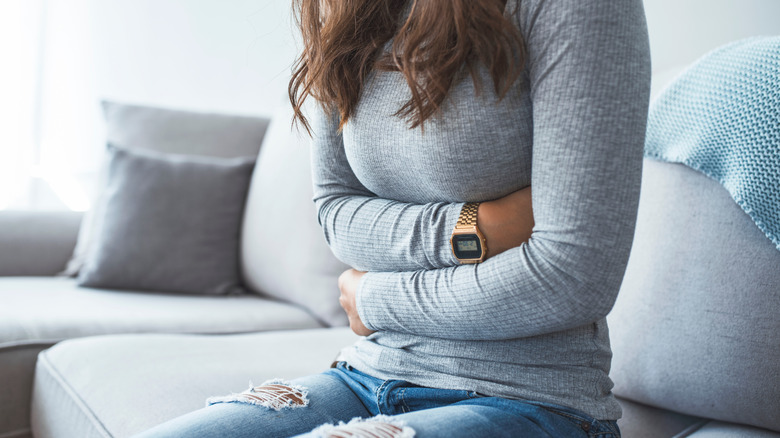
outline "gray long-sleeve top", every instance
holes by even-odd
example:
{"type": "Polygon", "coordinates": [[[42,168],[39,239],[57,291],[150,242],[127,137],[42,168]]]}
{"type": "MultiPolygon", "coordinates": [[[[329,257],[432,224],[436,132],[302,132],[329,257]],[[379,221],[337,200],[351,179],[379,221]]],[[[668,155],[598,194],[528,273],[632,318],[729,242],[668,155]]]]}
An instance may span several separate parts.
{"type": "Polygon", "coordinates": [[[525,71],[504,100],[497,99],[486,71],[480,95],[465,72],[456,80],[438,116],[427,121],[423,129],[409,129],[407,121],[393,115],[411,96],[400,72],[375,72],[369,78],[354,116],[339,133],[337,118],[321,111],[312,117],[315,201],[326,238],[338,258],[366,273],[357,292],[357,310],[365,326],[377,332],[342,351],[341,358],[360,370],[384,379],[403,379],[423,386],[471,390],[487,395],[554,403],[578,409],[599,419],[617,419],[621,414],[608,376],[611,354],[605,317],[615,300],[631,247],[637,209],[650,79],[649,47],[642,0],[522,0],[516,11],[511,0],[507,4],[528,46],[525,71]],[[532,184],[535,225],[530,241],[476,265],[458,265],[448,241],[464,201],[490,201],[532,184]]]}

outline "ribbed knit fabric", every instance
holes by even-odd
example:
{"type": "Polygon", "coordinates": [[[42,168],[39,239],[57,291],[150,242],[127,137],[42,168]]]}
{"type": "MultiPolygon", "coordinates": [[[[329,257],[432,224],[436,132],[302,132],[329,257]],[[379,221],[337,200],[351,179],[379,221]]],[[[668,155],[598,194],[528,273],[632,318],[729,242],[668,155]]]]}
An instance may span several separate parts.
{"type": "Polygon", "coordinates": [[[780,37],[760,37],[735,42],[711,52],[685,71],[654,101],[649,115],[645,155],[661,160],[682,163],[705,174],[721,183],[741,207],[776,246],[780,251],[780,37]]]}
{"type": "Polygon", "coordinates": [[[608,376],[611,354],[605,317],[612,307],[622,279],[631,246],[637,211],[650,80],[649,47],[642,0],[522,0],[519,8],[510,0],[507,7],[524,36],[528,51],[525,73],[506,97],[499,102],[485,71],[480,95],[465,72],[455,82],[437,118],[427,121],[423,129],[409,129],[407,122],[393,115],[409,98],[409,89],[399,72],[376,72],[368,79],[355,114],[339,134],[337,118],[321,112],[312,116],[315,201],[327,240],[338,258],[365,272],[357,294],[357,309],[365,325],[378,332],[342,351],[341,356],[357,369],[383,379],[400,379],[424,386],[475,391],[487,395],[554,403],[575,408],[599,419],[617,419],[621,413],[608,376]],[[463,202],[495,199],[532,184],[535,229],[529,242],[475,265],[457,265],[448,241],[463,202]]]}

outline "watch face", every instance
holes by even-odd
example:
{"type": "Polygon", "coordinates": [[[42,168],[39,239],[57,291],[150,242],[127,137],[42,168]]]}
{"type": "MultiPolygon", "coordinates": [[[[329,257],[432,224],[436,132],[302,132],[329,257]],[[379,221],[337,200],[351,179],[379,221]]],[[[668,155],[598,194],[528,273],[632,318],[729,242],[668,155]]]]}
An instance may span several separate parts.
{"type": "Polygon", "coordinates": [[[453,237],[453,247],[455,255],[459,259],[479,259],[482,255],[482,248],[480,238],[475,234],[461,234],[453,237]]]}

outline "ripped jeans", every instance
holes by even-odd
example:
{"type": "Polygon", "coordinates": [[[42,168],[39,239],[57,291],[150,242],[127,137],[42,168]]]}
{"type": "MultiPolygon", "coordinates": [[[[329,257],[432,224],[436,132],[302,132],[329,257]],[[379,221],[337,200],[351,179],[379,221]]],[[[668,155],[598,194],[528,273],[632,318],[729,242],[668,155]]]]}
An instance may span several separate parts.
{"type": "Polygon", "coordinates": [[[337,366],[323,373],[294,380],[290,382],[272,381],[231,396],[210,399],[207,407],[171,420],[139,435],[134,438],[197,437],[306,437],[419,438],[440,437],[444,438],[503,437],[578,437],[619,438],[620,434],[615,421],[600,421],[568,408],[548,404],[482,396],[474,392],[459,390],[446,390],[422,387],[404,381],[378,379],[363,373],[340,361],[337,366]]]}

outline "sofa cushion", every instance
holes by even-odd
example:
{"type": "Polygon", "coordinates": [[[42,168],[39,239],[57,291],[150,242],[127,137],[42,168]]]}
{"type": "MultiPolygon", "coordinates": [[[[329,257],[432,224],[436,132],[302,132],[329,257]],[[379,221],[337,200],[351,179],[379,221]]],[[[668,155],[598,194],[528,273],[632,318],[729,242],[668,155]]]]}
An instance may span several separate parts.
{"type": "MultiPolygon", "coordinates": [[[[339,349],[354,342],[357,338],[348,328],[337,328],[209,337],[173,335],[113,335],[66,341],[40,354],[36,373],[33,407],[33,422],[37,438],[62,436],[64,431],[72,431],[73,436],[93,437],[119,437],[128,436],[180,415],[203,407],[207,397],[241,391],[251,382],[258,384],[270,378],[291,378],[319,372],[327,367],[339,349]]],[[[682,437],[702,427],[708,421],[620,399],[625,414],[619,423],[624,436],[633,438],[682,437]]],[[[736,430],[750,429],[741,426],[736,430]]]]}
{"type": "Polygon", "coordinates": [[[626,399],[618,398],[624,415],[618,420],[618,425],[623,436],[627,438],[645,438],[676,437],[685,431],[697,428],[708,421],[697,417],[689,416],[664,409],[656,408],[631,401],[626,399]]]}
{"type": "Polygon", "coordinates": [[[275,113],[262,146],[249,190],[243,223],[241,251],[241,265],[246,286],[267,296],[294,303],[307,308],[323,322],[331,326],[347,324],[347,319],[338,302],[339,292],[337,285],[338,276],[350,267],[337,260],[328,247],[317,221],[313,198],[308,137],[291,129],[292,111],[284,107],[275,113]]]}
{"type": "MultiPolygon", "coordinates": [[[[151,150],[168,153],[187,154],[212,157],[256,157],[268,124],[267,118],[188,111],[104,101],[102,102],[106,126],[106,142],[128,148],[151,150]]],[[[72,256],[61,275],[76,276],[83,265],[85,256],[91,242],[95,240],[104,208],[102,192],[107,173],[104,167],[97,183],[98,195],[82,222],[77,243],[72,256]]]]}
{"type": "Polygon", "coordinates": [[[122,145],[171,153],[187,154],[217,157],[256,157],[267,127],[268,119],[248,116],[180,110],[107,101],[103,101],[102,105],[107,128],[106,132],[107,142],[122,145]]]}
{"type": "Polygon", "coordinates": [[[758,428],[727,423],[711,421],[688,433],[680,434],[674,438],[733,438],[737,437],[742,438],[780,438],[780,433],[758,428]]]}
{"type": "Polygon", "coordinates": [[[159,332],[178,333],[230,333],[282,329],[312,328],[321,326],[308,312],[298,307],[252,295],[230,296],[189,296],[129,291],[118,292],[113,290],[78,287],[74,279],[60,277],[0,277],[0,340],[0,347],[19,342],[58,341],[64,339],[102,334],[159,332]]]}
{"type": "Polygon", "coordinates": [[[622,287],[609,320],[613,351],[612,377],[617,395],[646,404],[697,416],[752,425],[780,431],[780,344],[777,336],[780,328],[780,253],[720,184],[685,166],[646,159],[635,239],[622,287]]]}
{"type": "Polygon", "coordinates": [[[307,311],[292,305],[266,299],[253,295],[217,297],[153,294],[129,291],[121,292],[77,287],[75,279],[60,277],[1,277],[0,282],[0,377],[0,436],[16,436],[28,430],[29,407],[36,356],[42,350],[63,339],[103,334],[163,332],[174,333],[233,333],[269,330],[314,328],[321,326],[307,311]]]}
{"type": "Polygon", "coordinates": [[[90,245],[78,278],[81,286],[217,295],[240,292],[239,258],[239,235],[248,186],[254,165],[254,158],[211,158],[126,149],[109,145],[109,173],[104,210],[95,241],[90,245]]]}
{"type": "Polygon", "coordinates": [[[207,397],[243,391],[252,381],[257,384],[272,378],[293,378],[326,370],[340,349],[354,342],[358,337],[346,328],[220,336],[148,335],[105,336],[65,341],[42,353],[37,363],[32,409],[32,424],[36,438],[71,436],[86,437],[127,437],[182,414],[204,407],[207,397]]]}

